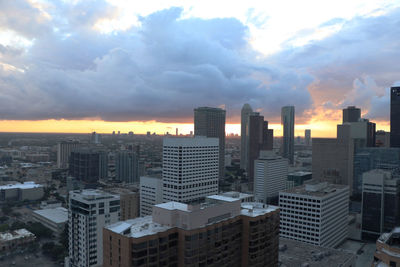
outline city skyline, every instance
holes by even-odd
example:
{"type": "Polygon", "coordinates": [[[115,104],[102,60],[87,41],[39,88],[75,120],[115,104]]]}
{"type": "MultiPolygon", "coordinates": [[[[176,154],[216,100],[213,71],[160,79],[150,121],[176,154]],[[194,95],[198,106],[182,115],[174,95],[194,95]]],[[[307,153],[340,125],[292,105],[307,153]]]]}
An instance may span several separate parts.
{"type": "Polygon", "coordinates": [[[144,133],[149,130],[161,134],[167,132],[174,133],[177,127],[180,133],[190,133],[193,108],[201,106],[222,107],[227,111],[227,133],[240,133],[240,108],[247,102],[266,119],[279,137],[280,108],[296,99],[296,136],[302,136],[305,129],[311,129],[314,137],[332,137],[336,123],[341,119],[341,110],[351,104],[361,108],[363,116],[377,123],[377,129],[389,130],[390,87],[400,84],[398,76],[399,68],[396,60],[399,56],[397,19],[400,12],[400,4],[393,1],[337,1],[333,2],[307,1],[299,3],[281,3],[238,3],[225,9],[226,2],[212,3],[216,8],[210,9],[211,2],[186,1],[182,3],[171,1],[156,4],[151,1],[139,4],[122,1],[64,1],[54,4],[42,0],[28,1],[6,1],[1,4],[0,43],[0,132],[96,132],[105,133],[115,131],[144,133]]]}

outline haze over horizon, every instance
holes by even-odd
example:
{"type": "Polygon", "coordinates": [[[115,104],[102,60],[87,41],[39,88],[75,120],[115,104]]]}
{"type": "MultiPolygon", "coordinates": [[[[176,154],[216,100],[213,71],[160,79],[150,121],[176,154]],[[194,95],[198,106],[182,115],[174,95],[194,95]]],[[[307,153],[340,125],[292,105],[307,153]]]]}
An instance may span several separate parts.
{"type": "Polygon", "coordinates": [[[188,133],[193,126],[193,108],[201,106],[224,107],[227,111],[227,133],[240,133],[240,109],[244,103],[248,103],[271,123],[276,135],[280,135],[280,114],[282,105],[296,106],[296,135],[303,135],[304,129],[310,128],[314,137],[335,137],[337,125],[341,120],[341,109],[351,105],[361,108],[363,117],[377,123],[377,129],[389,130],[389,87],[400,84],[400,66],[397,61],[400,56],[400,3],[396,1],[312,1],[268,3],[253,1],[233,5],[227,1],[184,1],[147,1],[143,3],[128,1],[73,1],[18,0],[0,2],[0,132],[110,132],[114,131],[144,133],[148,131],[161,133],[172,132],[178,127],[182,133],[188,133]]]}

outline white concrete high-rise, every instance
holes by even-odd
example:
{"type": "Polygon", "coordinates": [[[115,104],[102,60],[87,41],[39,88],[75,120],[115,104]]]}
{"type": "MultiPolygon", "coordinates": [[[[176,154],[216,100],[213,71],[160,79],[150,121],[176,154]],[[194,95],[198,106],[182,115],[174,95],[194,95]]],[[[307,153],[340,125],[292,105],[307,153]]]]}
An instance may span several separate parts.
{"type": "Polygon", "coordinates": [[[164,138],[163,145],[163,202],[174,201],[188,203],[204,199],[207,196],[219,193],[218,192],[219,162],[219,142],[218,138],[208,138],[200,136],[193,138],[164,138]]]}
{"type": "Polygon", "coordinates": [[[120,196],[111,194],[98,190],[88,189],[84,190],[71,191],[69,195],[69,204],[68,217],[69,223],[68,227],[69,231],[69,266],[77,267],[102,266],[103,262],[103,227],[116,222],[120,220],[120,196]]]}
{"type": "Polygon", "coordinates": [[[291,165],[292,164],[294,163],[294,145],[295,113],[295,107],[293,106],[284,106],[286,107],[282,107],[281,114],[281,121],[283,128],[283,134],[282,153],[283,157],[288,158],[291,165]]]}
{"type": "Polygon", "coordinates": [[[247,104],[244,104],[241,110],[241,142],[240,153],[241,151],[240,165],[241,169],[246,169],[247,167],[248,148],[247,137],[247,130],[249,123],[249,117],[253,112],[253,111],[250,105],[246,103],[247,104]]]}
{"type": "Polygon", "coordinates": [[[140,179],[140,216],[147,216],[152,214],[152,210],[154,205],[162,203],[163,197],[163,183],[161,177],[153,177],[141,176],[140,179]]]}
{"type": "Polygon", "coordinates": [[[315,181],[307,184],[289,189],[279,193],[280,221],[280,237],[296,240],[318,246],[329,247],[335,247],[345,240],[348,234],[349,195],[349,187],[345,185],[331,184],[324,182],[320,183],[315,181]]]}
{"type": "Polygon", "coordinates": [[[273,151],[260,151],[260,156],[254,163],[255,174],[254,175],[254,193],[255,201],[267,204],[273,202],[277,203],[279,192],[286,189],[286,186],[288,174],[288,160],[279,156],[275,155],[273,151]]]}

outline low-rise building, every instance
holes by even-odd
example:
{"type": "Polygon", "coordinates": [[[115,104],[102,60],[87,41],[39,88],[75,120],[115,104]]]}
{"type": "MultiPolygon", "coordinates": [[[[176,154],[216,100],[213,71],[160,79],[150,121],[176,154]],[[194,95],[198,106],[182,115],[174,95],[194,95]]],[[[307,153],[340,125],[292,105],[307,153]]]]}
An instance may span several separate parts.
{"type": "Polygon", "coordinates": [[[249,194],[240,192],[232,191],[228,191],[230,192],[224,192],[220,193],[220,195],[228,197],[240,199],[242,203],[243,202],[254,202],[254,196],[253,194],[249,194]]]}
{"type": "Polygon", "coordinates": [[[57,208],[53,208],[37,210],[33,211],[32,216],[33,220],[41,223],[46,227],[53,231],[54,233],[58,235],[62,233],[68,220],[68,211],[66,208],[60,207],[55,207],[57,208]]]}
{"type": "Polygon", "coordinates": [[[275,206],[270,206],[260,203],[242,203],[240,199],[217,195],[207,196],[204,204],[192,205],[176,202],[168,202],[154,206],[152,216],[147,216],[113,224],[104,228],[103,237],[103,266],[240,266],[278,266],[279,220],[279,208],[275,206]]]}
{"type": "Polygon", "coordinates": [[[282,238],[280,238],[279,243],[279,261],[280,267],[292,267],[296,266],[313,267],[352,267],[356,266],[356,256],[353,252],[346,251],[330,248],[317,246],[293,240],[282,238]]]}
{"type": "Polygon", "coordinates": [[[23,228],[17,230],[4,232],[0,233],[0,251],[2,252],[6,251],[10,251],[14,249],[19,246],[32,242],[35,240],[35,235],[27,230],[23,228]]]}
{"type": "Polygon", "coordinates": [[[400,227],[396,227],[389,233],[383,233],[376,242],[376,251],[374,254],[374,261],[372,266],[400,266],[400,227]]]}
{"type": "Polygon", "coordinates": [[[0,187],[0,201],[4,201],[11,200],[15,201],[32,200],[37,200],[41,199],[44,195],[44,190],[43,185],[37,184],[32,181],[28,181],[30,182],[21,183],[9,184],[1,186],[0,187]]]}

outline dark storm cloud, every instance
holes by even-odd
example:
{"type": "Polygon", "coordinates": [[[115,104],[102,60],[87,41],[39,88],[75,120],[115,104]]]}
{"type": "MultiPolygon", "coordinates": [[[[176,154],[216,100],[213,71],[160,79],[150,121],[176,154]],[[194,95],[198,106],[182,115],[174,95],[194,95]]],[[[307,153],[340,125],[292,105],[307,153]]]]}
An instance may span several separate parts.
{"type": "Polygon", "coordinates": [[[54,29],[43,35],[37,35],[35,29],[25,36],[32,36],[36,38],[33,45],[26,53],[2,63],[11,64],[21,62],[15,67],[20,67],[24,72],[0,69],[0,114],[2,119],[77,119],[95,117],[110,121],[147,120],[167,121],[190,121],[193,114],[193,108],[199,106],[216,106],[225,105],[229,116],[237,116],[243,103],[248,102],[255,108],[261,108],[264,115],[278,119],[281,105],[296,104],[296,112],[300,114],[311,106],[311,99],[306,87],[314,80],[312,76],[303,72],[275,68],[257,59],[258,53],[248,45],[248,28],[235,19],[212,19],[206,20],[194,18],[180,19],[182,9],[176,8],[160,11],[141,18],[141,26],[110,34],[101,34],[93,30],[91,26],[100,18],[113,17],[118,11],[109,11],[106,4],[83,1],[83,6],[66,5],[52,6],[49,12],[53,19],[45,26],[54,29]],[[96,4],[96,9],[89,12],[91,6],[96,4]]]}

